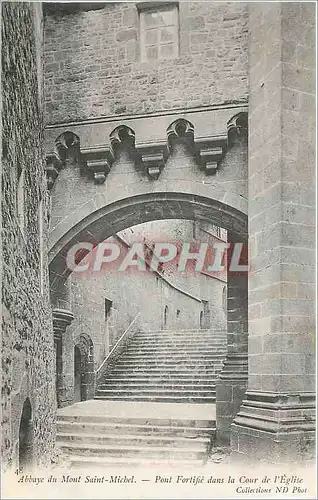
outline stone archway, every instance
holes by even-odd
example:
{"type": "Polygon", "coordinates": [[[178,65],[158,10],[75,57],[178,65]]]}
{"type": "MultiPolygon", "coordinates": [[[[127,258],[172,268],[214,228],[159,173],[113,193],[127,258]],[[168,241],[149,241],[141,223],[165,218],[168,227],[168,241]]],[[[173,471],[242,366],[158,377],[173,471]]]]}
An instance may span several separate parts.
{"type": "Polygon", "coordinates": [[[78,346],[76,345],[75,344],[74,351],[74,401],[77,402],[84,400],[83,388],[82,383],[82,378],[84,374],[82,370],[82,359],[81,352],[78,346]]]}
{"type": "Polygon", "coordinates": [[[19,457],[18,461],[19,465],[19,469],[23,472],[32,468],[33,464],[33,432],[32,413],[32,409],[31,404],[29,398],[27,398],[23,405],[20,421],[19,430],[19,457]]]}
{"type": "MultiPolygon", "coordinates": [[[[227,229],[230,243],[247,242],[247,131],[246,114],[239,113],[233,117],[231,109],[220,113],[223,117],[210,136],[205,125],[193,119],[193,124],[180,118],[172,123],[168,116],[164,125],[165,140],[146,141],[142,146],[138,141],[138,124],[128,124],[127,132],[134,146],[130,144],[126,155],[116,157],[114,146],[119,143],[126,148],[119,126],[110,135],[110,144],[102,146],[88,145],[81,129],[66,134],[65,129],[59,131],[60,156],[49,155],[48,169],[55,161],[54,182],[51,189],[53,206],[49,256],[50,264],[51,292],[53,307],[63,304],[63,309],[70,309],[67,287],[68,277],[72,272],[67,263],[67,256],[70,249],[83,242],[96,246],[114,234],[131,226],[144,222],[167,219],[181,219],[206,222],[227,229]],[[221,133],[223,123],[227,123],[227,133],[221,133]]],[[[227,286],[232,295],[228,299],[228,310],[234,304],[233,314],[228,314],[228,358],[224,366],[225,375],[218,383],[227,389],[218,392],[221,404],[217,408],[218,425],[222,430],[222,438],[229,440],[230,425],[237,412],[245,392],[247,377],[247,274],[240,284],[235,280],[227,286]]],[[[88,254],[87,246],[75,254],[77,264],[88,254]]]]}
{"type": "MultiPolygon", "coordinates": [[[[247,244],[247,215],[233,207],[214,199],[200,196],[195,194],[170,192],[152,193],[123,199],[115,203],[104,206],[100,209],[92,212],[80,221],[79,213],[75,214],[74,225],[65,233],[61,237],[51,249],[51,286],[55,297],[65,296],[66,287],[71,270],[67,266],[67,255],[72,246],[87,241],[95,246],[116,232],[141,222],[164,219],[172,219],[203,220],[228,230],[228,242],[247,244]]],[[[247,272],[238,276],[234,273],[228,276],[227,297],[227,336],[228,352],[222,372],[216,384],[216,396],[217,438],[220,444],[229,444],[231,425],[240,407],[246,390],[248,371],[247,350],[248,338],[247,315],[247,272]]],[[[78,264],[89,252],[85,250],[76,254],[78,264]]],[[[87,387],[92,387],[92,382],[85,381],[87,387]]],[[[90,388],[90,398],[95,394],[90,388]]]]}
{"type": "Polygon", "coordinates": [[[95,388],[94,356],[93,342],[88,334],[81,334],[77,340],[74,349],[74,390],[75,402],[88,400],[94,398],[95,388]]]}

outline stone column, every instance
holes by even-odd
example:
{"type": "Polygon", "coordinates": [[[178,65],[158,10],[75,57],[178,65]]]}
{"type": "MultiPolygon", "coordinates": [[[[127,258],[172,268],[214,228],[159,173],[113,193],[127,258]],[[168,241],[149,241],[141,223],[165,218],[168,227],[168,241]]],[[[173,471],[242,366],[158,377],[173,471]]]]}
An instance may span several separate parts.
{"type": "Polygon", "coordinates": [[[63,358],[64,354],[68,355],[63,348],[64,339],[66,332],[67,327],[70,325],[74,318],[72,311],[62,309],[54,308],[53,311],[53,325],[54,339],[56,355],[56,387],[57,399],[58,407],[65,406],[65,400],[67,400],[66,394],[67,390],[67,385],[65,382],[65,375],[63,371],[63,365],[64,367],[63,358]]]}
{"type": "Polygon", "coordinates": [[[313,3],[253,3],[249,4],[250,26],[249,52],[250,82],[249,141],[249,240],[250,258],[249,291],[248,387],[245,400],[232,426],[231,444],[234,456],[251,457],[275,463],[303,460],[313,455],[315,377],[314,360],[315,314],[314,299],[315,263],[315,150],[315,7],[313,3]]]}
{"type": "Polygon", "coordinates": [[[50,268],[50,297],[52,309],[71,310],[71,299],[70,278],[66,277],[63,272],[55,268],[50,268]]]}
{"type": "Polygon", "coordinates": [[[218,446],[229,445],[230,439],[231,425],[239,409],[245,394],[247,383],[247,272],[231,272],[230,265],[232,252],[234,243],[241,243],[234,234],[228,233],[228,241],[231,245],[228,254],[227,291],[227,356],[224,363],[223,368],[216,383],[216,438],[218,446]]]}

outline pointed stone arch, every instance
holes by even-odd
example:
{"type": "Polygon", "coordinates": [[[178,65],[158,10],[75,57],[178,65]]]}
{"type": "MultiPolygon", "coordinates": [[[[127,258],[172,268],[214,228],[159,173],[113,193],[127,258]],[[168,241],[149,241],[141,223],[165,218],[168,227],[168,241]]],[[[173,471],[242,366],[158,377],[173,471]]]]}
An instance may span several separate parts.
{"type": "Polygon", "coordinates": [[[33,421],[32,408],[31,403],[29,398],[27,397],[24,402],[22,409],[20,420],[19,431],[19,437],[18,458],[19,470],[25,472],[32,469],[33,465],[34,456],[33,443],[33,421]]]}
{"type": "Polygon", "coordinates": [[[183,118],[179,118],[170,124],[167,130],[167,136],[170,145],[175,138],[179,139],[183,138],[188,140],[193,141],[194,135],[194,125],[189,121],[183,118]]]}
{"type": "Polygon", "coordinates": [[[74,150],[79,148],[80,144],[80,140],[79,138],[74,132],[67,130],[58,136],[55,142],[56,149],[58,152],[61,158],[65,160],[68,156],[74,152],[74,150]]]}
{"type": "Polygon", "coordinates": [[[238,140],[241,142],[247,142],[248,132],[248,112],[240,112],[232,117],[227,123],[228,139],[228,146],[230,147],[238,140]]]}
{"type": "Polygon", "coordinates": [[[110,139],[111,145],[115,153],[115,155],[120,147],[126,146],[129,148],[134,147],[135,143],[135,132],[129,127],[125,125],[120,125],[113,130],[110,134],[110,139]]]}

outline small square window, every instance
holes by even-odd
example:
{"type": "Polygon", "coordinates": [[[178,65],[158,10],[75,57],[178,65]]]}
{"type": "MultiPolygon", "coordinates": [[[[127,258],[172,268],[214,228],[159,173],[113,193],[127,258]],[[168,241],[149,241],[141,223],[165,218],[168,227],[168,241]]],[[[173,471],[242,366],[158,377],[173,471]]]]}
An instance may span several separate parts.
{"type": "Polygon", "coordinates": [[[142,61],[150,61],[176,58],[179,54],[179,30],[178,9],[175,4],[168,5],[166,3],[164,6],[150,7],[145,9],[140,12],[140,28],[141,58],[142,61]]]}

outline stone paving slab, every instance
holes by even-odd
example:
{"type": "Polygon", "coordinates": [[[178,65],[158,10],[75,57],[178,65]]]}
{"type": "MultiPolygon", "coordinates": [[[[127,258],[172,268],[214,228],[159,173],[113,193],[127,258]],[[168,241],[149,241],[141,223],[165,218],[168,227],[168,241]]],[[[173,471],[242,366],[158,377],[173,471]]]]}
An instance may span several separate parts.
{"type": "Polygon", "coordinates": [[[72,405],[58,410],[58,416],[71,415],[101,415],[117,417],[127,417],[132,418],[136,417],[151,418],[180,419],[191,420],[215,420],[215,404],[194,404],[172,403],[144,402],[108,401],[102,400],[89,400],[82,402],[76,403],[72,405]]]}

